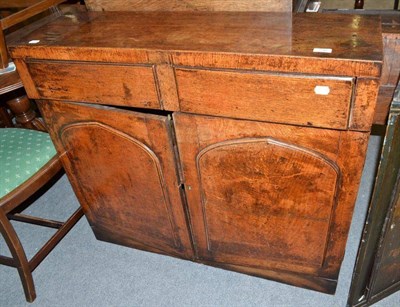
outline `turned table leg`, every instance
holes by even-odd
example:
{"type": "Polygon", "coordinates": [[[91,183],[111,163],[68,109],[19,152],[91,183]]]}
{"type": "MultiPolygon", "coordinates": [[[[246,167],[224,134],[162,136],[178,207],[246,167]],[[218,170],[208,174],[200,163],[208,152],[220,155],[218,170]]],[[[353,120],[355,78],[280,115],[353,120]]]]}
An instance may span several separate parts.
{"type": "Polygon", "coordinates": [[[38,130],[45,131],[47,130],[42,120],[36,117],[36,113],[35,113],[29,100],[26,95],[24,95],[7,101],[6,103],[14,115],[15,115],[17,124],[18,124],[25,128],[38,130]]]}
{"type": "Polygon", "coordinates": [[[364,4],[364,0],[355,0],[354,9],[363,9],[364,4]]]}

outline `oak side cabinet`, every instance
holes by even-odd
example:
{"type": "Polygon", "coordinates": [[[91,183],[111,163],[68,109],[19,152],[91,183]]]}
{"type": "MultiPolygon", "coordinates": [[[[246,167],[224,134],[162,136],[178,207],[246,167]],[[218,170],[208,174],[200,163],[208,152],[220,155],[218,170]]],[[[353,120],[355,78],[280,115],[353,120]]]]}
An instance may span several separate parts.
{"type": "Polygon", "coordinates": [[[189,12],[86,12],[65,15],[35,31],[10,46],[10,51],[30,98],[37,100],[75,192],[98,239],[169,255],[334,294],[364,162],[370,129],[373,118],[382,64],[382,43],[379,18],[347,15],[294,15],[279,13],[189,12]]]}

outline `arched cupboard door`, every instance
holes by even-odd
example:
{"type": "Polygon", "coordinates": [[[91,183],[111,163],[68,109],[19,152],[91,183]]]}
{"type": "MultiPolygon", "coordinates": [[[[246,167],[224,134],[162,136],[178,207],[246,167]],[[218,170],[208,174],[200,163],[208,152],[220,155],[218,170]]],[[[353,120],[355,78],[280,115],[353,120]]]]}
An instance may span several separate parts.
{"type": "Polygon", "coordinates": [[[115,109],[108,107],[52,101],[41,101],[40,106],[60,154],[69,178],[97,238],[142,249],[184,257],[192,258],[192,251],[177,174],[170,121],[167,117],[115,109]]]}
{"type": "Polygon", "coordinates": [[[193,234],[194,245],[198,256],[204,262],[253,274],[290,282],[295,282],[331,293],[335,291],[340,265],[343,258],[348,229],[362,169],[360,165],[368,136],[362,133],[311,128],[214,117],[196,116],[178,113],[174,117],[178,145],[193,234]]]}

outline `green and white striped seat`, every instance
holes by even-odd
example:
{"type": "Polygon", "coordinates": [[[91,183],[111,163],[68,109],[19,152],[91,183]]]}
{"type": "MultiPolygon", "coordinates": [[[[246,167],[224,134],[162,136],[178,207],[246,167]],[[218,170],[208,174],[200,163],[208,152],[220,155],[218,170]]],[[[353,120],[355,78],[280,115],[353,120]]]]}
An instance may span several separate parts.
{"type": "Polygon", "coordinates": [[[17,128],[0,128],[0,198],[9,193],[33,175],[51,159],[57,153],[48,134],[44,132],[17,128]]]}

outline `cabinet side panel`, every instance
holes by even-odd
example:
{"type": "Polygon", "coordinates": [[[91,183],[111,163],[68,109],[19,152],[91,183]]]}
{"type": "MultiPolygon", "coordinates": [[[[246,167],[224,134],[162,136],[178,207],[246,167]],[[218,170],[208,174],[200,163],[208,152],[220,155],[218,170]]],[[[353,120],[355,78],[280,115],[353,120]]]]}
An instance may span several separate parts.
{"type": "Polygon", "coordinates": [[[334,279],[338,278],[339,269],[344,256],[347,239],[353,213],[354,207],[358,193],[362,173],[365,161],[366,154],[369,136],[369,132],[357,132],[347,131],[341,133],[336,162],[342,171],[342,178],[341,188],[338,193],[337,198],[338,205],[332,217],[335,222],[335,227],[331,228],[329,236],[328,250],[330,251],[325,260],[324,266],[320,273],[325,277],[334,279]]]}

